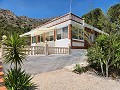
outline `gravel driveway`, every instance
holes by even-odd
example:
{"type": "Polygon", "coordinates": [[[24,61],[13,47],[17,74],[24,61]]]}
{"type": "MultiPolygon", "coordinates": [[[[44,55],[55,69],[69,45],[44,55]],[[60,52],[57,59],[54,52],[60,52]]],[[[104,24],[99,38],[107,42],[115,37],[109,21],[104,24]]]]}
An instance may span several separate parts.
{"type": "MultiPolygon", "coordinates": [[[[75,52],[70,55],[56,55],[40,56],[28,56],[26,61],[24,61],[23,69],[25,69],[27,73],[34,74],[39,74],[45,72],[56,70],[61,69],[66,66],[68,66],[75,63],[79,63],[84,61],[85,59],[84,60],[85,56],[85,52],[81,51],[80,51],[76,53],[76,51],[73,51],[75,52]]],[[[5,72],[6,70],[9,66],[10,65],[5,65],[4,63],[4,66],[5,72]]]]}

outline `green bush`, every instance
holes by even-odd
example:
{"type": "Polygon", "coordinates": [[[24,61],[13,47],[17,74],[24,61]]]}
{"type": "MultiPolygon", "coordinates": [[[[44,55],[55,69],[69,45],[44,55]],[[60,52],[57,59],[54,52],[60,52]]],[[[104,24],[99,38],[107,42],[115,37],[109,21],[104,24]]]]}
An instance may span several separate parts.
{"type": "Polygon", "coordinates": [[[108,75],[113,71],[120,68],[120,37],[119,33],[115,34],[110,33],[112,34],[108,35],[101,35],[97,38],[95,46],[92,47],[88,49],[88,53],[87,54],[88,58],[88,62],[89,62],[91,66],[95,66],[92,68],[94,68],[102,73],[102,75],[107,77],[111,75],[108,75]],[[99,70],[100,69],[102,70],[99,70]]]}
{"type": "Polygon", "coordinates": [[[24,69],[23,72],[20,67],[19,69],[13,68],[15,69],[10,68],[12,69],[8,70],[8,72],[5,76],[4,81],[5,79],[5,84],[8,89],[9,90],[29,90],[30,87],[33,86],[33,83],[31,83],[31,79],[32,79],[30,75],[26,73],[25,73],[24,69]]]}
{"type": "Polygon", "coordinates": [[[82,73],[88,71],[88,68],[86,67],[81,67],[80,64],[76,64],[75,69],[74,68],[73,72],[78,73],[82,73]]]}

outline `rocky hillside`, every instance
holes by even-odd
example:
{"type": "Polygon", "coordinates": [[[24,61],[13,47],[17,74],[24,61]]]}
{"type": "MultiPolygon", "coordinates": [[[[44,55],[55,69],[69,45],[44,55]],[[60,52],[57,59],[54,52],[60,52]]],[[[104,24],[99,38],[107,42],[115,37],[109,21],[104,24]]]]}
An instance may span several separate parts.
{"type": "Polygon", "coordinates": [[[54,18],[41,19],[37,19],[31,18],[24,16],[18,16],[14,14],[14,13],[9,10],[0,9],[0,40],[2,36],[3,35],[7,35],[11,33],[16,31],[16,32],[21,34],[31,30],[31,29],[36,27],[54,18]]]}
{"type": "Polygon", "coordinates": [[[39,19],[29,18],[25,16],[17,16],[12,12],[9,10],[0,9],[0,21],[6,22],[7,24],[12,25],[15,27],[18,27],[27,28],[25,27],[30,28],[34,28],[46,22],[47,21],[48,21],[53,18],[45,19],[39,19]]]}

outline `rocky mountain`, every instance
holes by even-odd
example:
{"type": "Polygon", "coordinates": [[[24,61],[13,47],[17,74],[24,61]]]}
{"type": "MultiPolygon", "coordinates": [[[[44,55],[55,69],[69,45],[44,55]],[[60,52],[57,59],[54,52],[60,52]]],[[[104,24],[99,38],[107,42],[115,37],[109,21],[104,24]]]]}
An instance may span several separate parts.
{"type": "Polygon", "coordinates": [[[43,24],[48,21],[54,18],[40,19],[38,19],[30,18],[26,16],[18,16],[14,14],[14,13],[9,10],[0,9],[0,40],[2,36],[5,35],[9,35],[11,33],[16,32],[20,34],[22,34],[31,30],[31,29],[41,25],[42,24],[43,24]]]}
{"type": "Polygon", "coordinates": [[[17,16],[12,12],[9,10],[0,9],[0,21],[4,22],[15,27],[29,28],[32,29],[30,28],[34,28],[52,19],[54,18],[43,19],[39,19],[29,18],[26,16],[17,16]]]}

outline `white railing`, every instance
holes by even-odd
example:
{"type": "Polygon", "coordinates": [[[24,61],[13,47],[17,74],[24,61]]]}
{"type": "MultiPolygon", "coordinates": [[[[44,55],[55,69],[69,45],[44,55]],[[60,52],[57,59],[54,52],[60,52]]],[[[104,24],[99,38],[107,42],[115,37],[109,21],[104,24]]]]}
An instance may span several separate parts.
{"type": "Polygon", "coordinates": [[[42,46],[28,46],[24,48],[23,53],[24,51],[26,55],[44,55],[45,54],[44,51],[44,47],[42,46]]]}
{"type": "MultiPolygon", "coordinates": [[[[25,53],[27,55],[45,55],[58,54],[56,55],[63,54],[68,54],[69,56],[71,48],[69,47],[48,47],[48,44],[45,44],[45,46],[26,46],[26,47],[22,49],[23,53],[25,53]]],[[[0,57],[2,58],[2,57],[7,51],[6,52],[7,48],[5,46],[4,48],[2,47],[0,51],[0,55],[1,53],[0,57]]]]}
{"type": "Polygon", "coordinates": [[[48,47],[48,54],[69,54],[69,48],[65,47],[48,47]]]}

